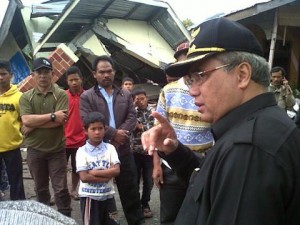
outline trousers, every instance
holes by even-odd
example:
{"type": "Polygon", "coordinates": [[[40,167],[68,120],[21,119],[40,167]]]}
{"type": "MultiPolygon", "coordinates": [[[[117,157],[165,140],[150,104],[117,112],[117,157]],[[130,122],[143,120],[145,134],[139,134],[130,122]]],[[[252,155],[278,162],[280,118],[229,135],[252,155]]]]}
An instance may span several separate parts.
{"type": "MultiPolygon", "coordinates": [[[[3,159],[6,166],[6,170],[10,187],[10,199],[13,200],[24,200],[25,198],[24,186],[23,181],[23,175],[22,158],[21,153],[19,147],[18,149],[12,150],[5,152],[1,152],[0,155],[0,164],[2,160],[3,159]]],[[[0,181],[1,179],[1,172],[0,174],[0,181]]]]}
{"type": "Polygon", "coordinates": [[[137,183],[137,173],[133,155],[134,154],[130,153],[126,155],[118,156],[121,163],[120,168],[120,174],[116,178],[116,182],[121,202],[126,219],[129,225],[139,225],[144,223],[144,218],[139,197],[139,189],[137,183]]]}
{"type": "Polygon", "coordinates": [[[178,212],[180,208],[185,197],[187,188],[188,186],[179,180],[179,179],[173,170],[162,164],[162,168],[164,177],[164,182],[161,186],[160,191],[160,219],[161,225],[173,225],[175,221],[178,212]]]}
{"type": "Polygon", "coordinates": [[[141,198],[141,203],[143,208],[149,208],[149,202],[151,197],[151,193],[153,186],[153,181],[152,177],[153,169],[153,158],[152,156],[138,153],[133,153],[137,169],[137,180],[138,186],[140,183],[141,177],[143,181],[143,186],[141,198]]]}
{"type": "Polygon", "coordinates": [[[35,189],[37,196],[38,201],[47,205],[50,205],[50,198],[51,198],[49,190],[49,177],[50,177],[52,185],[54,192],[55,201],[58,211],[66,215],[70,215],[71,209],[71,200],[68,189],[67,184],[67,172],[66,167],[67,163],[66,160],[65,149],[62,149],[61,151],[53,153],[48,153],[42,152],[28,147],[27,161],[29,169],[34,181],[35,185],[35,189]]]}

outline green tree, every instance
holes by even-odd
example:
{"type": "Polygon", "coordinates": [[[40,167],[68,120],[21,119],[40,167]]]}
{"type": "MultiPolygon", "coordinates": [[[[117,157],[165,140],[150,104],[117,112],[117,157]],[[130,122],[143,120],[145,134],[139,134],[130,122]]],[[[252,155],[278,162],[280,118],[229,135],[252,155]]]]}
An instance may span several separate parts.
{"type": "Polygon", "coordinates": [[[182,22],[186,29],[187,28],[188,28],[192,26],[193,24],[194,26],[194,24],[191,19],[187,18],[188,19],[184,19],[182,22]]]}

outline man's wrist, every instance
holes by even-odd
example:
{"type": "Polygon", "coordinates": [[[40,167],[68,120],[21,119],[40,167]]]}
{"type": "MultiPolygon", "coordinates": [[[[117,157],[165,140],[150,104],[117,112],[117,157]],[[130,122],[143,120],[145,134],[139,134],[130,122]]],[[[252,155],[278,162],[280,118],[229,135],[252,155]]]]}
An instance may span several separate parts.
{"type": "Polygon", "coordinates": [[[56,114],[55,113],[51,113],[50,116],[51,121],[54,122],[55,122],[56,118],[56,114]]]}
{"type": "Polygon", "coordinates": [[[159,152],[164,154],[165,155],[169,155],[173,153],[178,147],[179,142],[178,141],[177,139],[175,142],[174,140],[174,148],[170,149],[169,151],[167,150],[162,151],[158,150],[159,152]]]}

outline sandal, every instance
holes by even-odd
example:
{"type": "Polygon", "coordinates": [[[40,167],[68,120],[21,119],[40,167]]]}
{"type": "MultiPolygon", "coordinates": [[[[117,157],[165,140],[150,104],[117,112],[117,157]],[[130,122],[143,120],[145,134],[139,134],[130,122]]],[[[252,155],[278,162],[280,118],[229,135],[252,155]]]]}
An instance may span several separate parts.
{"type": "Polygon", "coordinates": [[[144,208],[143,210],[143,214],[145,218],[149,218],[153,217],[153,214],[150,208],[144,208]]]}

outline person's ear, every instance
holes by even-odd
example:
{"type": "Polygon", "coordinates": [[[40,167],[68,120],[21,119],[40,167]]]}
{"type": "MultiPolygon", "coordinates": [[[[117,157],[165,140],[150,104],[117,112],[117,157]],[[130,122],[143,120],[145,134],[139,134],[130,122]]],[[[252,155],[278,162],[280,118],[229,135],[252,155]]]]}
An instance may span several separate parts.
{"type": "Polygon", "coordinates": [[[93,71],[92,73],[94,78],[96,79],[96,71],[93,71]]]}
{"type": "Polygon", "coordinates": [[[246,88],[249,84],[251,80],[252,74],[252,67],[249,63],[245,62],[244,62],[240,64],[239,64],[236,68],[238,83],[238,87],[242,89],[246,88]]]}

